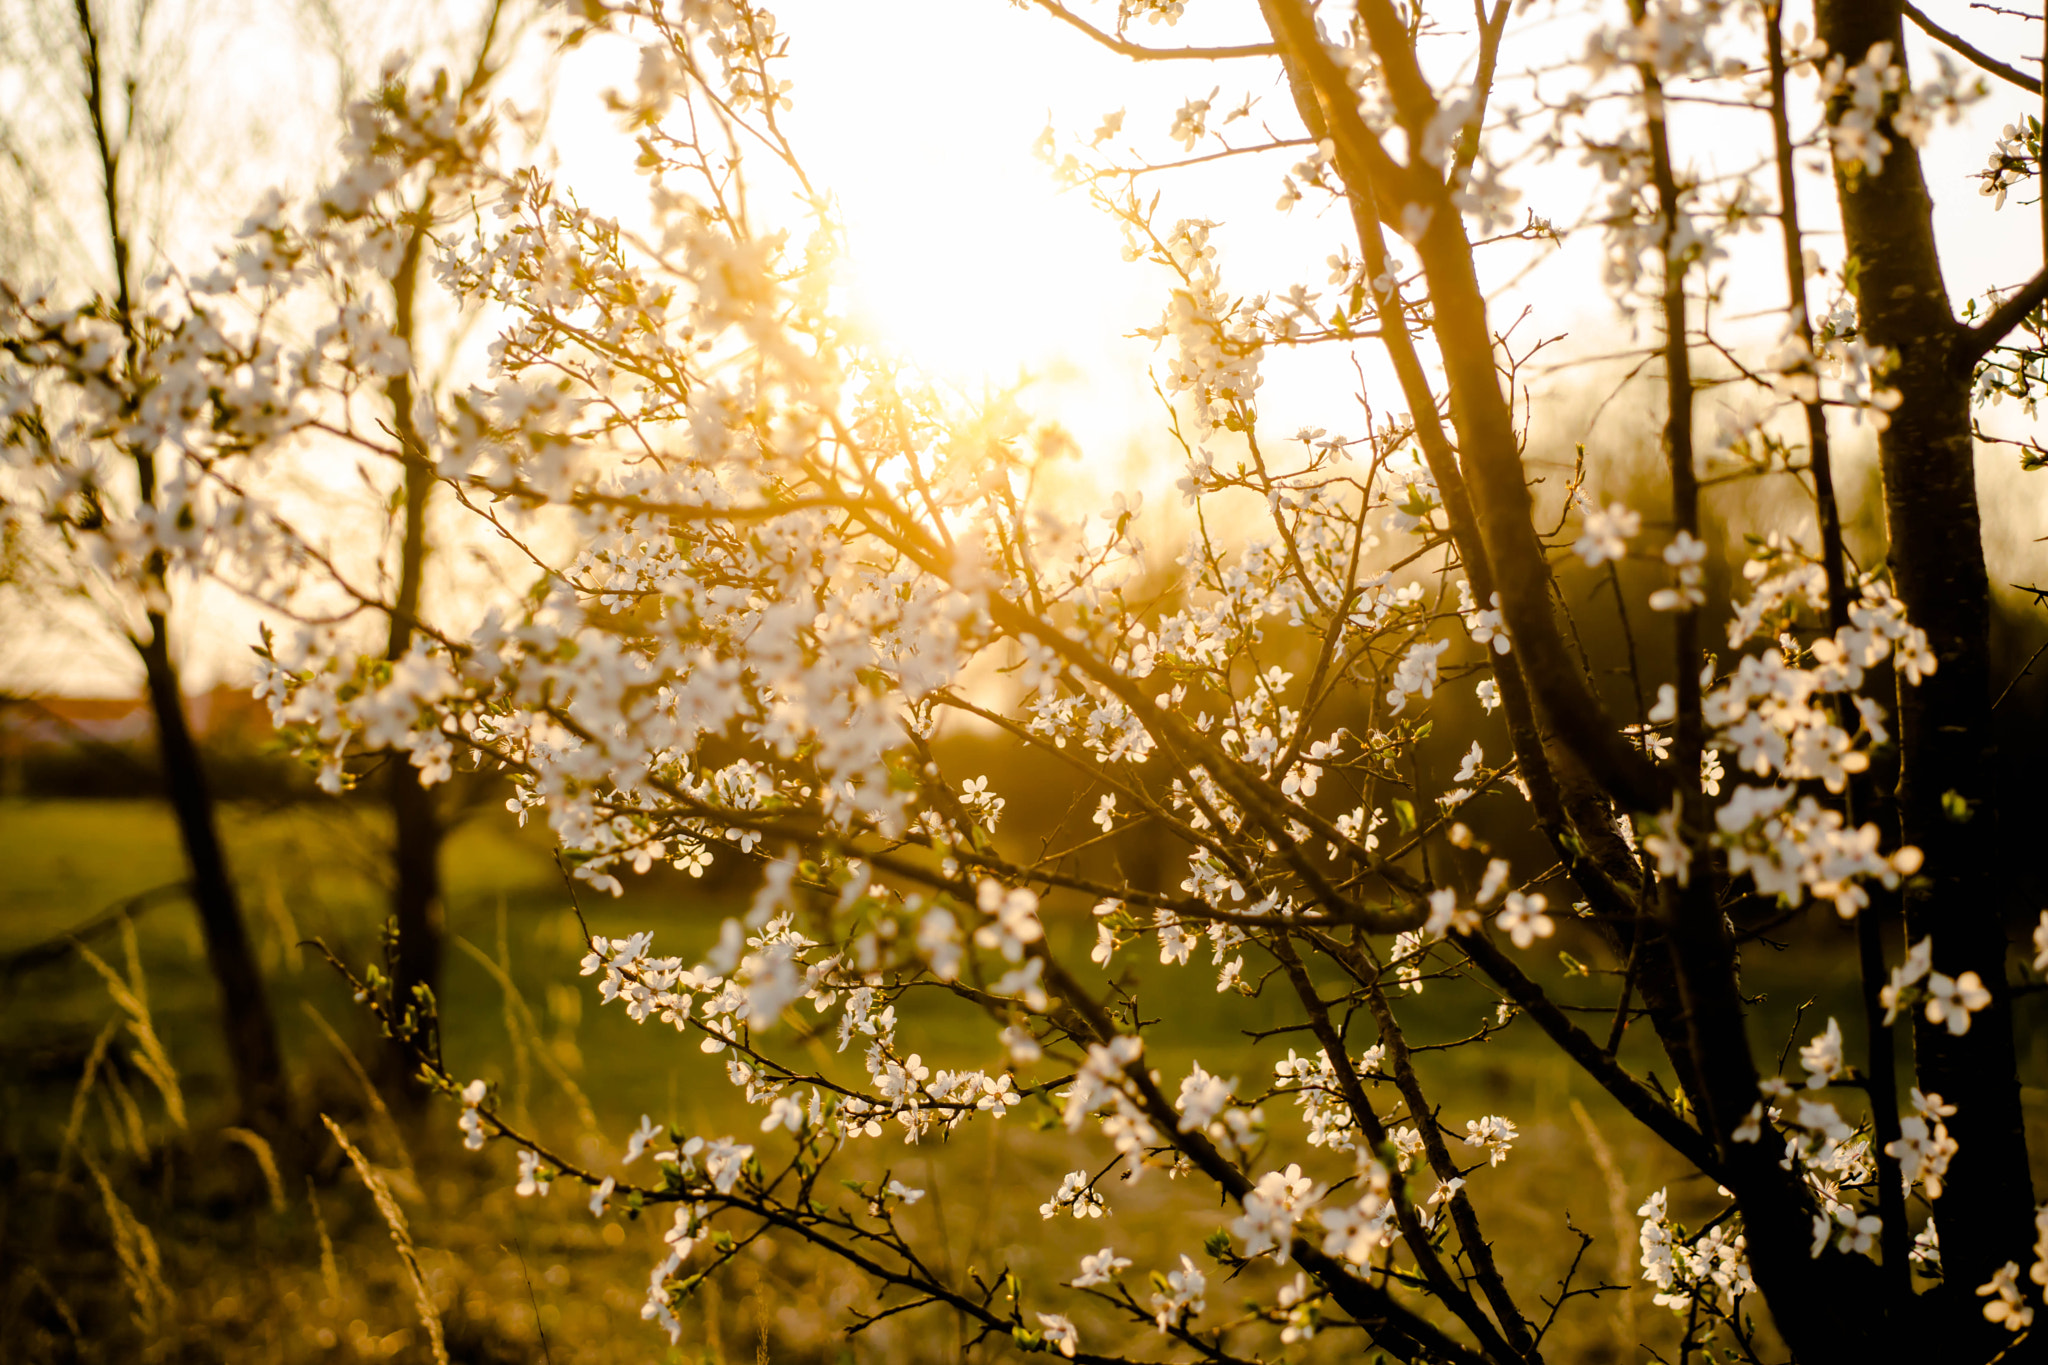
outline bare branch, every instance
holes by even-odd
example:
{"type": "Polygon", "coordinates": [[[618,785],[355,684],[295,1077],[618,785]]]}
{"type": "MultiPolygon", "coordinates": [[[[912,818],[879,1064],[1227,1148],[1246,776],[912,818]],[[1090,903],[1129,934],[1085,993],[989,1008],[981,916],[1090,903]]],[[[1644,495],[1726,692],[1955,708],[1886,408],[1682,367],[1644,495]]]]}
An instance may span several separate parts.
{"type": "Polygon", "coordinates": [[[1102,30],[1074,13],[1057,0],[1035,0],[1039,7],[1055,18],[1081,32],[1097,44],[1121,56],[1138,61],[1170,61],[1177,60],[1210,61],[1278,56],[1280,51],[1274,44],[1252,44],[1168,49],[1154,48],[1130,42],[1118,35],[1102,30]]]}
{"type": "Polygon", "coordinates": [[[2043,92],[2042,80],[2026,74],[1976,47],[1961,36],[1937,24],[1909,0],[1901,5],[1903,15],[1932,39],[1962,56],[1981,69],[2031,93],[2039,94],[2043,92]]]}

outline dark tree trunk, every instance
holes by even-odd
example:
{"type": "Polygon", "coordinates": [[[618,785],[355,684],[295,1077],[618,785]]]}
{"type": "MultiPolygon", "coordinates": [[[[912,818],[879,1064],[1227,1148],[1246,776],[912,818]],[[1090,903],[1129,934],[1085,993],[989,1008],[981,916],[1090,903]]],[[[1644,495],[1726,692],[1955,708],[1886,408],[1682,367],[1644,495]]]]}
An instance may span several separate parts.
{"type": "MultiPolygon", "coordinates": [[[[438,861],[443,832],[435,799],[410,763],[394,755],[387,777],[387,799],[394,825],[392,919],[397,935],[391,963],[395,1006],[402,1020],[421,992],[437,992],[443,945],[442,891],[438,861]]],[[[415,391],[409,373],[394,378],[387,389],[404,461],[404,517],[399,583],[387,641],[387,658],[396,661],[410,649],[416,633],[427,553],[426,515],[436,476],[413,414],[415,391]]],[[[414,302],[425,237],[423,228],[414,229],[393,280],[396,334],[411,348],[415,339],[414,302]]],[[[394,1069],[399,1077],[409,1076],[413,1068],[409,1039],[393,1039],[394,1069]]],[[[392,1088],[406,1102],[421,1098],[422,1092],[402,1082],[392,1088]]]]}
{"type": "MultiPolygon", "coordinates": [[[[1477,544],[1460,543],[1466,566],[1489,565],[1514,637],[1513,663],[1527,683],[1540,723],[1553,728],[1560,746],[1624,809],[1653,810],[1662,806],[1662,778],[1622,737],[1563,644],[1550,611],[1549,579],[1511,412],[1501,391],[1485,301],[1459,214],[1435,180],[1405,181],[1359,120],[1350,85],[1321,47],[1303,0],[1262,0],[1268,26],[1300,85],[1312,90],[1337,149],[1337,164],[1353,197],[1371,200],[1355,215],[1363,238],[1376,234],[1381,202],[1420,202],[1434,212],[1416,244],[1428,282],[1430,321],[1442,354],[1458,466],[1473,506],[1477,544]]],[[[1724,919],[1704,875],[1695,877],[1691,896],[1659,913],[1646,947],[1669,945],[1669,976],[1647,961],[1638,983],[1659,1011],[1659,1031],[1697,1092],[1689,1094],[1743,1209],[1752,1264],[1784,1338],[1806,1365],[1879,1359],[1901,1336],[1890,1314],[1842,1312],[1843,1304],[1872,1302],[1876,1269],[1860,1258],[1809,1255],[1812,1202],[1801,1181],[1764,1144],[1732,1142],[1731,1133],[1758,1098],[1758,1078],[1724,919]]],[[[1384,0],[1368,0],[1361,8],[1391,90],[1422,81],[1399,14],[1384,0]]],[[[1420,429],[1432,425],[1436,399],[1419,387],[1406,394],[1420,429]]],[[[1394,334],[1390,352],[1405,344],[1394,334]]]]}
{"type": "MultiPolygon", "coordinates": [[[[217,829],[214,803],[185,709],[163,610],[147,611],[148,634],[133,641],[144,666],[165,781],[189,867],[192,899],[199,914],[209,964],[220,992],[222,1022],[242,1123],[267,1137],[281,1162],[296,1164],[297,1143],[290,1121],[290,1093],[263,980],[253,955],[217,829]]],[[[113,266],[116,312],[127,345],[122,371],[130,386],[125,405],[131,416],[139,399],[138,363],[141,350],[130,283],[131,253],[119,172],[122,149],[109,125],[107,79],[92,0],[74,0],[89,120],[99,161],[100,181],[113,266]]],[[[155,454],[147,445],[130,445],[143,503],[154,506],[159,488],[155,454]]],[[[145,591],[156,601],[165,594],[166,558],[160,550],[147,561],[145,591]]]]}
{"type": "MultiPolygon", "coordinates": [[[[417,771],[401,757],[394,757],[386,777],[388,803],[394,823],[392,917],[397,936],[391,959],[394,1000],[401,1012],[416,1000],[416,986],[437,992],[442,955],[442,894],[438,858],[442,834],[434,793],[420,785],[417,771]]],[[[397,1041],[399,1076],[409,1076],[414,1066],[405,1043],[397,1041]]],[[[408,1085],[399,1087],[407,1100],[425,1094],[408,1085]]]]}
{"type": "Polygon", "coordinates": [[[138,642],[156,727],[167,795],[173,807],[190,872],[192,898],[199,915],[208,961],[220,993],[222,1024],[243,1123],[281,1147],[290,1139],[289,1093],[265,986],[254,957],[219,838],[212,795],[189,723],[175,665],[170,658],[164,616],[151,612],[149,639],[138,642]]]}
{"type": "MultiPolygon", "coordinates": [[[[1958,1107],[1946,1123],[1960,1146],[1937,1210],[1944,1266],[1957,1317],[1976,1319],[1973,1291],[2008,1260],[2031,1263],[2033,1206],[2005,972],[2007,889],[1997,869],[2002,855],[1996,829],[1994,736],[1990,721],[1989,591],[1981,539],[1969,405],[1970,373],[1938,261],[1929,199],[1918,156],[1906,138],[1892,132],[1893,147],[1878,175],[1837,173],[1837,191],[1856,284],[1862,336],[1899,358],[1888,381],[1903,399],[1878,441],[1893,581],[1911,622],[1926,632],[1939,667],[1916,686],[1901,681],[1898,694],[1900,833],[1927,855],[1924,872],[1905,890],[1904,911],[1909,942],[1932,935],[1935,970],[1953,977],[1974,970],[1994,998],[1960,1038],[1916,1015],[1915,1046],[1918,1083],[1958,1107]]],[[[1821,0],[1820,35],[1853,67],[1877,41],[1903,52],[1899,5],[1868,0],[1821,0]]]]}

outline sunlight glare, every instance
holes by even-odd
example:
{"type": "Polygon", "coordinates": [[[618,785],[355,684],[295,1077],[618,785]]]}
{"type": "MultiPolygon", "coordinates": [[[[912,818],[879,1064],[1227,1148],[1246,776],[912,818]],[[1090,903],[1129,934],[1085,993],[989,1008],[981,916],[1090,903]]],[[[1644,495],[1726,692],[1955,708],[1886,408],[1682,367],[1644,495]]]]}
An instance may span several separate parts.
{"type": "Polygon", "coordinates": [[[837,197],[848,235],[847,298],[854,317],[875,340],[933,378],[970,395],[1031,376],[1025,407],[1068,428],[1087,450],[1121,453],[1148,417],[1150,345],[1126,337],[1155,320],[1162,302],[1156,281],[1122,259],[1120,231],[1078,191],[1064,193],[1033,147],[1054,104],[1072,101],[1076,76],[1066,36],[1019,16],[925,2],[889,6],[887,61],[848,61],[849,50],[878,51],[872,11],[797,1],[784,7],[786,28],[805,37],[792,47],[795,105],[787,120],[815,178],[837,197]]]}

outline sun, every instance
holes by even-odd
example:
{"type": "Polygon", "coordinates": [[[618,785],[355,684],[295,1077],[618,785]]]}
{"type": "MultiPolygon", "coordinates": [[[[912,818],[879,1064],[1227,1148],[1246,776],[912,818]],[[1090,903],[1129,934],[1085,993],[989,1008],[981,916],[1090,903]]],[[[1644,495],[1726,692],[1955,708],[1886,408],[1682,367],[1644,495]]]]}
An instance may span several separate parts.
{"type": "Polygon", "coordinates": [[[846,232],[845,298],[852,321],[867,335],[935,380],[972,393],[1029,378],[1025,402],[1034,415],[1061,423],[1086,447],[1127,445],[1133,432],[1157,416],[1149,385],[1150,346],[1128,335],[1156,320],[1162,299],[1158,281],[1122,259],[1120,230],[1080,192],[1063,189],[1033,148],[1051,113],[1048,96],[1070,104],[1074,91],[1059,87],[1061,36],[996,9],[917,2],[886,6],[888,33],[879,33],[870,7],[799,2],[785,5],[787,29],[804,37],[791,51],[795,104],[785,120],[813,179],[833,194],[846,232]],[[989,60],[1013,40],[1048,52],[1009,50],[1002,61],[989,60]]]}

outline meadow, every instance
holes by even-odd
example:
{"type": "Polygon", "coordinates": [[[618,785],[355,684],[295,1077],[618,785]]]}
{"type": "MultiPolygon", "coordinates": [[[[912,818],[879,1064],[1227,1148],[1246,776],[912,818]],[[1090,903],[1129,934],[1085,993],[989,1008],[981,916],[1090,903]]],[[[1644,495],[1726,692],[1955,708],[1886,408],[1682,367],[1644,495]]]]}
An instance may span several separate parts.
{"type": "MultiPolygon", "coordinates": [[[[168,814],[149,800],[39,801],[0,804],[0,1308],[8,1360],[313,1361],[431,1359],[413,1288],[389,1227],[316,1116],[333,1116],[392,1189],[454,1361],[885,1361],[963,1358],[962,1327],[932,1308],[845,1336],[860,1285],[795,1241],[765,1236],[701,1287],[675,1346],[638,1316],[665,1217],[594,1219],[573,1186],[536,1200],[515,1196],[509,1151],[464,1152],[451,1105],[385,1106],[370,1076],[386,1072],[378,1041],[333,970],[299,945],[316,937],[358,963],[374,948],[382,912],[384,831],[375,815],[341,802],[227,807],[226,830],[298,1092],[313,1174],[288,1185],[229,1123],[231,1092],[219,1058],[212,985],[189,908],[178,899],[179,851],[168,814]],[[84,927],[83,944],[133,991],[173,1075],[153,1080],[149,1049],[105,977],[66,936],[84,927]]],[[[664,1026],[635,1027],[576,975],[581,930],[544,836],[491,809],[463,823],[445,848],[449,948],[441,1000],[445,1056],[456,1073],[489,1078],[538,1131],[605,1169],[643,1112],[684,1132],[750,1134],[759,1125],[713,1058],[664,1026]]],[[[1560,1308],[1546,1354],[1565,1361],[1645,1361],[1677,1341],[1678,1325],[1638,1278],[1635,1206],[1667,1182],[1676,1212],[1711,1197],[1524,1024],[1420,1062],[1452,1130],[1480,1112],[1509,1115],[1524,1134],[1506,1165],[1482,1169],[1498,1257],[1515,1281],[1552,1296],[1577,1257],[1576,1291],[1560,1308]]],[[[1044,1221],[1036,1209],[1065,1173],[1053,1106],[1040,1098],[1000,1125],[970,1125],[957,1140],[908,1148],[887,1137],[855,1151],[848,1175],[897,1175],[931,1194],[912,1214],[939,1263],[956,1275],[1038,1271],[1038,1282],[1068,1278],[1079,1255],[1110,1243],[1145,1271],[1198,1248],[1229,1216],[1161,1177],[1110,1188],[1110,1218],[1044,1221]]],[[[656,872],[618,899],[580,898],[594,933],[651,929],[668,952],[697,952],[746,896],[745,884],[656,872]]],[[[1172,1084],[1197,1054],[1209,1068],[1262,1084],[1246,1032],[1284,1022],[1273,996],[1176,1013],[1179,1033],[1152,1032],[1152,1057],[1172,1084]]],[[[1843,958],[1758,946],[1759,1029],[1851,1015],[1849,981],[1813,978],[1813,964],[1843,958]]],[[[994,1063],[994,1029],[961,1001],[913,995],[905,1008],[959,1017],[944,1066],[994,1063]]],[[[1433,983],[1417,1035],[1427,1043],[1471,1033],[1478,1011],[1453,983],[1433,983]]],[[[1181,1358],[1149,1331],[1091,1321],[1091,1343],[1128,1342],[1142,1358],[1181,1358]]],[[[1207,972],[1172,978],[1139,961],[1125,982],[1134,992],[1208,990],[1207,972]]],[[[1358,1338],[1335,1330],[1288,1348],[1288,1360],[1355,1358],[1358,1338]]],[[[1057,950],[1085,959],[1086,911],[1048,917],[1057,950]]],[[[1246,1294],[1211,1265],[1210,1320],[1228,1321],[1246,1294]]],[[[1279,1097],[1265,1105],[1276,1139],[1300,1133],[1294,1105],[1279,1097]]],[[[1559,946],[1598,967],[1598,947],[1567,935],[1559,946]]],[[[1015,1356],[1008,1342],[987,1341],[969,1359],[1015,1356]]],[[[1288,1278],[1264,1264],[1247,1276],[1288,1278]]]]}

